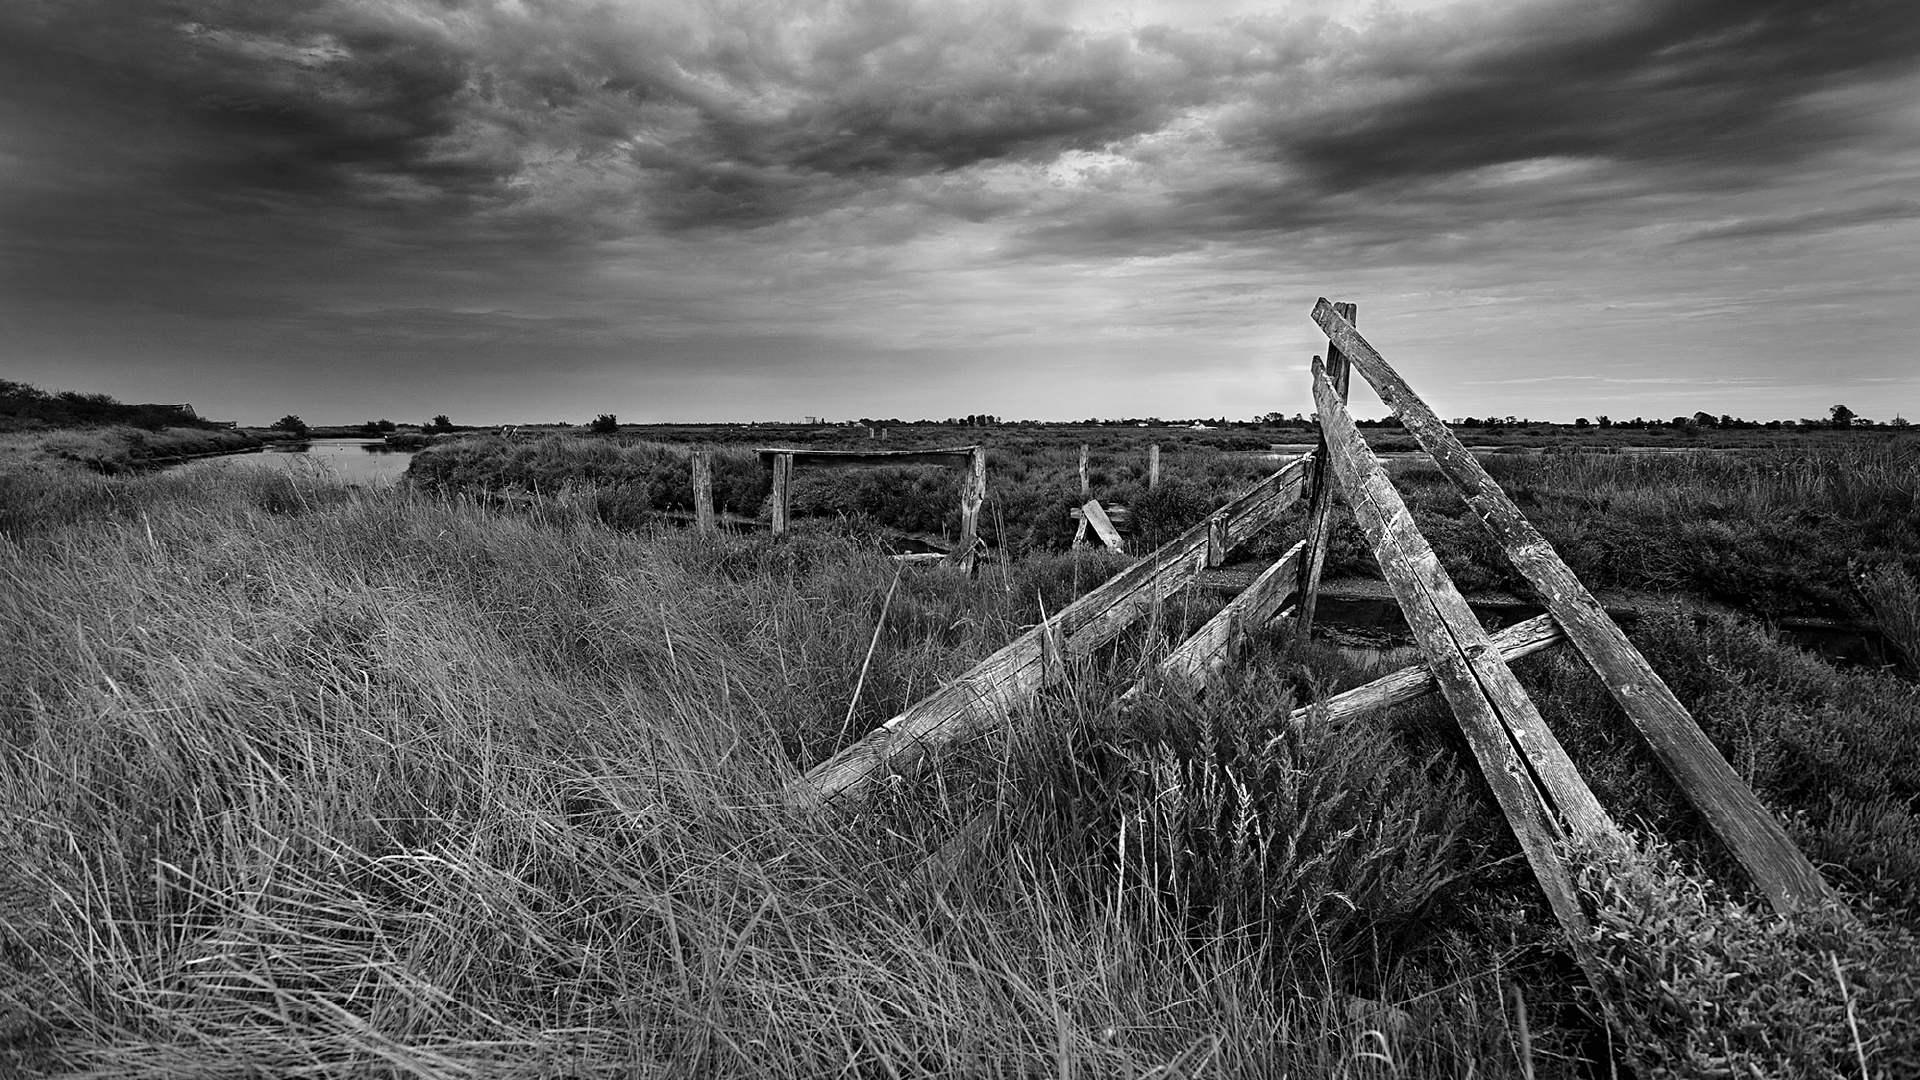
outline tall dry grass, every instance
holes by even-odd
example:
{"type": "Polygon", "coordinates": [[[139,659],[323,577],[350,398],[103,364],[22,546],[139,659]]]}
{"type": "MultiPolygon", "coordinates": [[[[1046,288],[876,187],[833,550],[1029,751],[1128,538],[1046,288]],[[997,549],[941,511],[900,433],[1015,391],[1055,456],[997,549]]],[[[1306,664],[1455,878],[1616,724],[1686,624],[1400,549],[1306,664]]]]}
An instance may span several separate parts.
{"type": "MultiPolygon", "coordinates": [[[[1368,940],[1364,917],[1261,874],[1269,846],[1243,847],[1231,881],[1301,910],[1297,926],[1347,910],[1343,946],[1206,931],[1175,893],[1093,838],[1144,811],[1114,790],[1097,816],[1061,803],[1061,752],[1090,748],[1125,664],[1042,706],[1028,731],[951,759],[940,783],[902,785],[868,816],[794,814],[774,796],[806,766],[1009,637],[1072,572],[1066,555],[980,582],[938,572],[902,578],[847,732],[844,717],[895,566],[856,541],[823,534],[784,542],[609,530],[590,513],[503,514],[468,500],[351,491],[309,476],[76,479],[55,514],[11,522],[0,545],[0,904],[0,1060],[19,1070],[94,1076],[1201,1075],[1520,1073],[1503,987],[1543,970],[1504,943],[1436,930],[1403,949],[1368,940]]],[[[1358,815],[1367,828],[1325,838],[1333,865],[1389,866],[1406,818],[1358,815]]],[[[1573,1038],[1543,1031],[1527,1052],[1538,1068],[1566,1060],[1573,1038]]],[[[1411,765],[1390,753],[1371,766],[1390,787],[1411,765]]],[[[1143,791],[1155,774],[1119,767],[1143,791]]]]}

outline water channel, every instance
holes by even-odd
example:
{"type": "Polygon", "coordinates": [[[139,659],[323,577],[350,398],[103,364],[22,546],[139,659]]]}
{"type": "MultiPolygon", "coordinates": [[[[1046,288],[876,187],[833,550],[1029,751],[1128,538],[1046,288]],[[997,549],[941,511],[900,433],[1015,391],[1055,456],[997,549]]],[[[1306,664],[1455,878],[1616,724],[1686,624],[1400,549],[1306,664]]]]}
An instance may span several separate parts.
{"type": "Polygon", "coordinates": [[[349,485],[365,487],[388,487],[398,482],[410,463],[414,451],[394,449],[381,439],[347,438],[330,438],[271,445],[257,452],[220,456],[188,462],[175,468],[196,470],[215,469],[266,468],[302,475],[327,475],[349,485]]]}

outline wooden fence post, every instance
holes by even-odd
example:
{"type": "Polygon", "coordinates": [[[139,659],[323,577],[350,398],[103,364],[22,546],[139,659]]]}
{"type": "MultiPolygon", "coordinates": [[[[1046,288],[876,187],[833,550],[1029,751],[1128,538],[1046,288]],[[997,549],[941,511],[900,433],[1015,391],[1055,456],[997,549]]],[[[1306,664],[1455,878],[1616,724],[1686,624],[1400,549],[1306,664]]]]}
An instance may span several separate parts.
{"type": "Polygon", "coordinates": [[[962,484],[960,511],[960,538],[947,561],[970,569],[974,565],[975,549],[978,539],[978,519],[986,492],[986,471],[987,455],[985,446],[975,446],[972,451],[967,474],[962,484]]]}
{"type": "Polygon", "coordinates": [[[1080,497],[1083,504],[1090,496],[1089,473],[1089,455],[1090,449],[1088,444],[1083,443],[1080,449],[1078,470],[1080,485],[1080,497]]]}
{"type": "Polygon", "coordinates": [[[717,530],[714,511],[710,451],[703,449],[694,449],[691,455],[693,497],[697,531],[703,536],[713,536],[717,530]]]}
{"type": "MultiPolygon", "coordinates": [[[[1299,597],[1295,633],[1296,644],[1303,648],[1310,642],[1317,603],[1317,592],[1330,542],[1333,483],[1327,459],[1326,416],[1322,408],[1318,450],[1311,481],[1312,494],[1307,517],[1306,547],[1300,566],[1299,597]]],[[[1327,360],[1327,373],[1343,405],[1349,398],[1350,368],[1345,356],[1330,343],[1327,360]]],[[[1345,303],[1338,306],[1342,315],[1351,321],[1357,316],[1357,305],[1345,303]]]]}
{"type": "Polygon", "coordinates": [[[1160,447],[1157,443],[1149,445],[1148,452],[1148,484],[1150,492],[1157,488],[1160,478],[1160,447]]]}
{"type": "Polygon", "coordinates": [[[774,537],[782,536],[789,526],[791,476],[793,471],[793,455],[789,452],[774,454],[772,464],[773,471],[772,484],[771,532],[774,537]]]}

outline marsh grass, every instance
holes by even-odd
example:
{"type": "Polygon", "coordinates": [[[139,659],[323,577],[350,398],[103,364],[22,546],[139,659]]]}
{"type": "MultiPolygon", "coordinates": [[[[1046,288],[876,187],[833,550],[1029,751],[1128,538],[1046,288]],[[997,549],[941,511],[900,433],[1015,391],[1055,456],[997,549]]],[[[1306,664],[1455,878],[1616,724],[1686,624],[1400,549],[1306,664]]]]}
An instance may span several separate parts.
{"type": "MultiPolygon", "coordinates": [[[[1809,615],[1856,619],[1869,616],[1857,580],[1863,568],[1887,564],[1920,574],[1920,436],[1882,435],[1871,438],[1822,441],[1791,449],[1652,455],[1577,454],[1497,455],[1485,460],[1488,471],[1590,588],[1692,594],[1762,617],[1809,615]]],[[[1401,462],[1391,470],[1417,519],[1456,582],[1466,589],[1499,589],[1527,595],[1527,584],[1509,568],[1457,494],[1431,463],[1401,462]]],[[[1370,573],[1370,554],[1350,526],[1342,526],[1329,559],[1334,572],[1370,573]]]]}
{"type": "Polygon", "coordinates": [[[45,456],[78,464],[100,473],[123,473],[189,457],[234,452],[261,447],[262,440],[245,432],[197,427],[149,428],[115,425],[111,426],[26,431],[0,435],[0,456],[45,456]]]}
{"type": "MultiPolygon", "coordinates": [[[[416,456],[408,470],[411,481],[429,491],[450,494],[520,492],[587,500],[602,523],[631,529],[659,522],[661,511],[692,512],[690,445],[552,434],[533,438],[469,437],[439,444],[416,456]]],[[[1163,453],[1164,484],[1150,492],[1144,442],[1131,439],[1099,444],[1089,465],[1090,497],[1133,508],[1139,545],[1157,546],[1188,528],[1270,470],[1274,465],[1255,455],[1196,444],[1163,453]]],[[[790,508],[797,519],[819,519],[876,537],[891,531],[953,541],[959,534],[960,471],[935,465],[828,470],[800,469],[794,479],[790,508]]],[[[1074,529],[1069,513],[1080,504],[1077,443],[1004,434],[989,440],[989,486],[980,526],[987,543],[1011,557],[1066,549],[1074,529]]],[[[750,448],[726,445],[712,449],[716,509],[741,516],[767,518],[770,473],[750,448]]],[[[854,443],[839,449],[866,449],[854,443]]]]}
{"type": "MultiPolygon", "coordinates": [[[[587,505],[507,514],[470,499],[350,490],[316,476],[81,478],[59,514],[12,523],[0,548],[0,684],[3,693],[0,1031],[12,1068],[123,1077],[286,1074],[474,1076],[1148,1073],[1173,1067],[1238,1075],[1514,1072],[1518,1060],[1501,1027],[1467,1021],[1501,1014],[1502,948],[1434,934],[1416,949],[1373,943],[1351,912],[1339,948],[1268,939],[1196,905],[1091,836],[1051,784],[1062,746],[1146,746],[1103,731],[1105,705],[1138,664],[1096,665],[1036,709],[1021,734],[953,763],[940,784],[903,786],[868,817],[791,813],[773,794],[850,736],[843,719],[894,565],[855,537],[803,533],[786,542],[608,529],[587,505]]],[[[982,583],[949,573],[903,576],[857,704],[855,730],[873,725],[1016,632],[1078,567],[1091,588],[1106,561],[1059,554],[982,583]]],[[[1343,834],[1315,880],[1398,856],[1404,821],[1343,834]]],[[[1300,903],[1299,927],[1331,915],[1275,869],[1276,903],[1300,903]]],[[[1099,820],[1141,813],[1139,765],[1099,820]]],[[[1258,887],[1265,855],[1221,880],[1258,887]]]]}
{"type": "MultiPolygon", "coordinates": [[[[1290,654],[1279,630],[1222,692],[1194,705],[1158,696],[1123,718],[1111,702],[1211,606],[1170,604],[1113,652],[1090,659],[999,734],[945,753],[930,776],[889,786],[864,815],[789,811],[776,793],[817,762],[1125,564],[1098,552],[1040,553],[968,576],[898,571],[860,531],[818,522],[783,541],[606,524],[596,495],[505,511],[464,493],[351,490],[316,474],[118,476],[31,469],[4,480],[24,501],[0,538],[0,899],[0,1062],[24,1070],[97,1076],[1171,1075],[1574,1076],[1597,1031],[1541,903],[1439,711],[1417,706],[1336,731],[1310,724],[1271,740],[1272,717],[1377,672],[1321,648],[1290,654]]],[[[1886,855],[1861,888],[1895,906],[1913,880],[1906,775],[1870,756],[1903,746],[1876,710],[1892,683],[1826,682],[1769,654],[1723,672],[1721,648],[1778,648],[1751,627],[1691,640],[1676,626],[1665,648],[1678,686],[1723,726],[1766,707],[1827,771],[1821,786],[1760,785],[1816,837],[1886,855]]],[[[1868,954],[1842,953],[1850,978],[1882,978],[1868,954]]],[[[1866,1011],[1873,1051],[1898,1035],[1866,1011]]]]}

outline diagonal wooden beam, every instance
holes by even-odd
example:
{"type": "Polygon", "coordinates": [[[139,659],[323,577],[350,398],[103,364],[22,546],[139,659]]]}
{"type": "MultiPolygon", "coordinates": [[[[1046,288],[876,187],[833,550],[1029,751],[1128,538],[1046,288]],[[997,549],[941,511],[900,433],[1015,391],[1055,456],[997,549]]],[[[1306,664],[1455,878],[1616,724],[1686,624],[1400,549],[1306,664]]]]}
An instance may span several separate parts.
{"type": "MultiPolygon", "coordinates": [[[[1292,723],[1302,723],[1318,718],[1321,722],[1337,724],[1377,710],[1419,699],[1437,691],[1438,685],[1430,668],[1416,663],[1358,687],[1339,693],[1313,705],[1293,710],[1286,719],[1292,723]]],[[[1503,629],[1489,638],[1503,660],[1509,663],[1565,642],[1566,638],[1549,615],[1541,615],[1503,629]]]]}
{"type": "MultiPolygon", "coordinates": [[[[1158,676],[1164,683],[1194,695],[1202,691],[1219,666],[1229,661],[1247,633],[1262,627],[1275,618],[1297,589],[1300,562],[1306,541],[1297,542],[1222,609],[1158,664],[1158,676]]],[[[1123,707],[1137,701],[1145,691],[1144,682],[1129,689],[1120,699],[1123,707]]]]}
{"type": "Polygon", "coordinates": [[[1351,511],[1372,544],[1383,575],[1394,592],[1428,666],[1458,720],[1486,780],[1576,952],[1583,955],[1591,928],[1560,847],[1564,839],[1602,846],[1623,843],[1617,828],[1599,805],[1458,592],[1359,433],[1318,357],[1313,362],[1314,389],[1332,472],[1351,511]]]}
{"type": "Polygon", "coordinates": [[[1313,317],[1459,491],[1514,566],[1537,590],[1546,608],[1601,679],[1678,786],[1780,913],[1825,903],[1833,895],[1829,886],[1698,726],[1679,700],[1544,538],[1467,449],[1373,347],[1323,297],[1314,308],[1313,317]]]}
{"type": "Polygon", "coordinates": [[[1210,531],[1235,547],[1259,532],[1300,496],[1308,457],[1295,458],[1199,524],[1017,638],[961,676],[816,767],[789,787],[786,798],[793,805],[815,805],[864,793],[888,775],[913,769],[935,747],[959,741],[990,729],[1060,676],[1060,662],[1048,663],[1049,654],[1070,659],[1086,656],[1115,638],[1155,604],[1196,579],[1206,562],[1210,531]]]}

